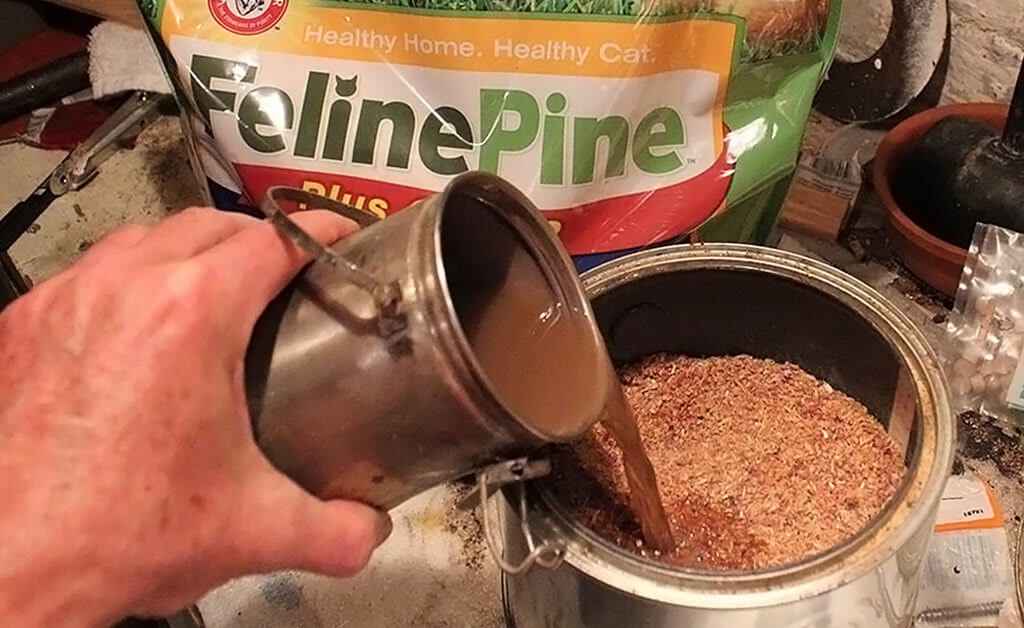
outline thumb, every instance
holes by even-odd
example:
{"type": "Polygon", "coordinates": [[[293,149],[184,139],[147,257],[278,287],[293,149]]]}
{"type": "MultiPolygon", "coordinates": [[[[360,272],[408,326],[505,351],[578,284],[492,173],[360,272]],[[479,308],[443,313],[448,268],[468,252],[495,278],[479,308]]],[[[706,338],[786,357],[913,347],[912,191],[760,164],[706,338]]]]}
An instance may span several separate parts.
{"type": "MultiPolygon", "coordinates": [[[[253,221],[250,225],[195,258],[218,270],[216,276],[223,295],[230,298],[224,304],[241,327],[248,331],[267,304],[310,260],[309,255],[269,221],[253,221]]],[[[290,218],[303,230],[321,243],[331,244],[358,229],[356,223],[326,210],[309,210],[292,214],[290,218]]]]}
{"type": "Polygon", "coordinates": [[[286,569],[300,569],[338,577],[347,577],[357,573],[366,566],[374,550],[391,534],[392,522],[388,514],[361,503],[341,500],[323,502],[305,491],[274,470],[274,476],[249,494],[260,497],[260,511],[246,523],[254,535],[253,543],[249,545],[260,549],[251,556],[260,563],[251,567],[259,572],[286,569]]]}

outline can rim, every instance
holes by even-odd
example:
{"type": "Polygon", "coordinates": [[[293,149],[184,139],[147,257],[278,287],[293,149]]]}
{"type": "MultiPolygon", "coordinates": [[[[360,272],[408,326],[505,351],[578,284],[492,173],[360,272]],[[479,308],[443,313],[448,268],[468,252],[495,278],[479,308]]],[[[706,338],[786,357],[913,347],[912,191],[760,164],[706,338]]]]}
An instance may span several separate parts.
{"type": "Polygon", "coordinates": [[[851,539],[823,553],[790,565],[756,571],[714,573],[679,569],[638,557],[610,544],[574,520],[547,489],[533,487],[531,524],[543,536],[565,542],[565,562],[607,585],[653,601],[708,608],[749,608],[780,604],[818,595],[841,587],[876,569],[903,547],[926,525],[930,531],[938,502],[952,465],[955,430],[946,381],[935,353],[905,315],[867,284],[822,262],[796,254],[753,245],[717,244],[677,245],[631,254],[594,268],[581,278],[590,299],[616,286],[646,276],[682,270],[723,269],[764,271],[801,283],[835,298],[866,318],[887,341],[914,377],[922,410],[922,454],[901,488],[882,512],[851,539]]]}

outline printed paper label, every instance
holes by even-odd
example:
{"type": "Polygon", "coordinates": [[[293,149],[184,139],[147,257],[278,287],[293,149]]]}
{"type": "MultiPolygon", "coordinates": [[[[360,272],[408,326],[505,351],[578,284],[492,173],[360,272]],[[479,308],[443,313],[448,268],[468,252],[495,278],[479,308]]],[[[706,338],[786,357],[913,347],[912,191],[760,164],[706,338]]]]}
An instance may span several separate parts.
{"type": "Polygon", "coordinates": [[[937,523],[924,563],[917,605],[918,616],[915,625],[966,626],[990,626],[1005,601],[1013,592],[1007,540],[1000,509],[994,491],[982,480],[969,472],[950,477],[940,502],[937,523]]]}

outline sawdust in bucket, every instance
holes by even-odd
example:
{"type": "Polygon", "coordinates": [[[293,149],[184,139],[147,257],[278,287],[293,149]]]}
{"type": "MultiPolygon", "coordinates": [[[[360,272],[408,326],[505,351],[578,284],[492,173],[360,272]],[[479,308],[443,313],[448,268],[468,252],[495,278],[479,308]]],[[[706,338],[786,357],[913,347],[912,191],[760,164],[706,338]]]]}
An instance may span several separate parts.
{"type": "Polygon", "coordinates": [[[906,471],[902,453],[881,425],[863,405],[793,365],[745,356],[695,359],[661,354],[619,371],[625,395],[634,412],[646,451],[654,468],[676,545],[674,552],[660,552],[647,545],[632,509],[620,451],[605,428],[598,424],[588,438],[558,453],[555,466],[561,494],[574,517],[604,538],[630,551],[677,566],[707,570],[747,570],[781,566],[821,553],[851,538],[879,513],[898,488],[906,471]]]}

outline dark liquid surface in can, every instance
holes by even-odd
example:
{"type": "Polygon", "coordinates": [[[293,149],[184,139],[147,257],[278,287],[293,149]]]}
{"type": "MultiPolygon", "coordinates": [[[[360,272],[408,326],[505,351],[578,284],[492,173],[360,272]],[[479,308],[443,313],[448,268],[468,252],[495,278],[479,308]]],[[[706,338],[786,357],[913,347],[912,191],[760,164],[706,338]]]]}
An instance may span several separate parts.
{"type": "Polygon", "coordinates": [[[489,388],[500,402],[524,425],[548,440],[559,440],[578,435],[598,419],[608,396],[607,374],[610,370],[602,344],[596,339],[591,322],[583,310],[567,305],[554,279],[550,279],[518,233],[483,202],[468,197],[447,212],[442,224],[442,257],[449,290],[459,323],[489,388]]]}

